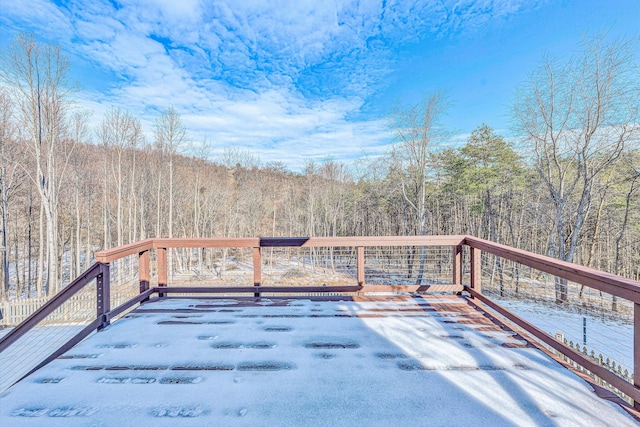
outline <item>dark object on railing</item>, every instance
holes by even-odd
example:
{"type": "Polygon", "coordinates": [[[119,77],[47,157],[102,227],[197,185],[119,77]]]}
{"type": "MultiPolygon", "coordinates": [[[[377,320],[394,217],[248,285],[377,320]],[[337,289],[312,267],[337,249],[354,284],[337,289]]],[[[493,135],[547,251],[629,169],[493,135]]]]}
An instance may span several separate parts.
{"type": "Polygon", "coordinates": [[[260,247],[296,247],[303,246],[309,239],[309,237],[260,237],[260,247]]]}

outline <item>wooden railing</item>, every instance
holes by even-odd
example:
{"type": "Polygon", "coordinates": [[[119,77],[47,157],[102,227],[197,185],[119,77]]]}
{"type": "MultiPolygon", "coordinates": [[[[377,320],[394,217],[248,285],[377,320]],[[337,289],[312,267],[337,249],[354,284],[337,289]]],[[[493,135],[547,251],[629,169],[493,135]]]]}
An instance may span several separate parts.
{"type": "Polygon", "coordinates": [[[505,309],[482,294],[478,287],[467,289],[471,296],[475,297],[549,346],[556,350],[624,393],[633,399],[635,408],[640,410],[640,282],[590,268],[581,266],[470,236],[466,236],[463,243],[471,248],[471,267],[472,277],[475,271],[476,276],[480,274],[480,253],[484,251],[497,256],[582,285],[595,289],[632,302],[634,307],[633,348],[634,371],[632,384],[595,362],[585,355],[567,345],[556,340],[550,335],[518,316],[505,309]]]}
{"type": "MultiPolygon", "coordinates": [[[[162,294],[175,293],[225,293],[231,290],[227,287],[167,287],[168,280],[167,250],[174,248],[252,248],[253,286],[233,287],[233,293],[245,293],[252,292],[257,296],[266,293],[353,292],[425,292],[462,291],[462,247],[465,236],[386,236],[384,237],[293,237],[271,238],[221,238],[199,239],[151,239],[96,253],[96,261],[103,263],[108,263],[127,256],[138,254],[140,288],[141,292],[148,290],[150,285],[150,271],[149,252],[154,249],[156,253],[157,281],[158,292],[162,294]],[[262,248],[276,248],[285,248],[303,247],[307,248],[330,247],[356,247],[357,280],[353,285],[313,287],[303,286],[290,287],[272,286],[262,286],[262,248]],[[411,246],[425,247],[434,246],[451,246],[453,250],[453,261],[450,285],[398,285],[385,287],[380,285],[368,286],[365,282],[365,247],[411,246]]],[[[472,280],[471,287],[480,286],[480,278],[477,274],[472,280]]]]}
{"type": "MultiPolygon", "coordinates": [[[[451,236],[326,237],[254,238],[169,239],[163,238],[150,239],[95,253],[97,263],[80,278],[75,281],[9,334],[0,339],[0,353],[21,335],[70,297],[91,279],[98,278],[98,310],[96,320],[82,332],[103,328],[117,315],[156,294],[161,297],[177,293],[223,294],[231,292],[258,296],[273,293],[331,293],[408,292],[467,292],[474,298],[528,332],[544,343],[582,366],[632,398],[637,408],[640,401],[640,282],[469,236],[451,236]],[[540,329],[496,303],[482,293],[481,255],[483,251],[494,255],[585,286],[593,288],[632,302],[634,306],[634,365],[633,384],[626,381],[540,329]],[[357,270],[353,284],[341,286],[262,286],[262,248],[292,248],[334,247],[355,248],[357,270]],[[206,287],[168,286],[167,251],[176,248],[251,248],[253,281],[245,286],[210,286],[206,287]],[[411,247],[450,246],[451,250],[450,284],[383,285],[370,285],[365,282],[367,261],[365,247],[411,247]],[[110,309],[109,278],[109,263],[128,256],[137,256],[140,294],[115,309],[110,309]],[[155,251],[156,281],[151,283],[150,254],[155,251]],[[463,259],[464,246],[468,246],[468,260],[463,259]],[[468,272],[468,282],[463,284],[463,272],[468,272]]],[[[78,336],[52,356],[54,357],[79,341],[78,336]]]]}

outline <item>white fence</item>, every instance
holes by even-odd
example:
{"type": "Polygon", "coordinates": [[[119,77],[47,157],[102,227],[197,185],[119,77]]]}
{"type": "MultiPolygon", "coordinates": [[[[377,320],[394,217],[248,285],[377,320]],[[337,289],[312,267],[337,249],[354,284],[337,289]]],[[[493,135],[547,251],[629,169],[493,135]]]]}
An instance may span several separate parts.
{"type": "MultiPolygon", "coordinates": [[[[590,349],[585,345],[581,345],[565,338],[564,333],[560,331],[556,331],[555,338],[559,341],[580,352],[608,370],[616,374],[628,382],[633,383],[633,373],[628,368],[616,361],[604,356],[602,353],[596,353],[595,349],[590,349]]],[[[555,355],[568,363],[574,368],[582,372],[590,377],[599,385],[619,395],[632,405],[632,399],[592,373],[565,356],[554,350],[555,355]]]]}
{"type": "MultiPolygon", "coordinates": [[[[94,319],[97,313],[96,304],[96,296],[95,291],[91,292],[81,292],[68,300],[58,309],[48,316],[42,324],[64,323],[74,323],[94,319]]],[[[0,311],[2,315],[2,319],[0,319],[0,326],[16,326],[37,310],[51,298],[51,295],[46,297],[32,298],[0,301],[0,311]]],[[[111,296],[111,306],[116,307],[137,295],[136,291],[127,289],[126,291],[119,291],[111,296]]]]}

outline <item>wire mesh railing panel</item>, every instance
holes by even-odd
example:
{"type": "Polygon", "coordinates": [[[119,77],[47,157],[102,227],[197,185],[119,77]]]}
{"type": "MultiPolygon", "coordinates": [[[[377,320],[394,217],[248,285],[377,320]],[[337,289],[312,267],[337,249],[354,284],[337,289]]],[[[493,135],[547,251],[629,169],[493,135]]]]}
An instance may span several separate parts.
{"type": "Polygon", "coordinates": [[[110,282],[111,308],[114,308],[124,303],[140,293],[139,281],[138,254],[128,256],[115,260],[110,263],[110,282]]]}
{"type": "MultiPolygon", "coordinates": [[[[115,260],[110,263],[110,307],[113,309],[125,303],[135,297],[140,293],[139,272],[139,258],[136,253],[135,255],[131,255],[115,260]]],[[[136,307],[134,306],[115,317],[112,321],[116,320],[127,314],[136,307]]]]}
{"type": "Polygon", "coordinates": [[[149,275],[150,283],[157,283],[158,276],[157,265],[157,255],[156,251],[148,251],[149,263],[149,275]]]}
{"type": "MultiPolygon", "coordinates": [[[[46,317],[37,325],[0,354],[0,392],[12,385],[72,338],[84,328],[96,319],[97,308],[96,295],[96,281],[95,279],[46,317]]],[[[7,333],[12,329],[8,328],[0,332],[1,336],[7,333]]]]}
{"type": "Polygon", "coordinates": [[[452,284],[452,272],[453,252],[451,246],[422,247],[418,246],[394,246],[390,247],[365,247],[365,283],[373,285],[411,285],[452,284]]]}
{"type": "Polygon", "coordinates": [[[520,316],[535,326],[543,330],[619,376],[632,383],[633,373],[633,303],[598,290],[500,258],[491,254],[482,253],[482,292],[508,310],[520,316]]]}
{"type": "Polygon", "coordinates": [[[248,286],[253,284],[253,267],[252,248],[176,248],[167,250],[167,280],[169,286],[248,286]]]}
{"type": "Polygon", "coordinates": [[[357,256],[355,247],[286,247],[282,248],[263,248],[261,253],[262,263],[262,284],[268,286],[355,286],[357,273],[357,256]]]}
{"type": "Polygon", "coordinates": [[[471,248],[465,244],[462,248],[461,259],[462,257],[462,276],[461,278],[462,284],[469,286],[471,281],[470,279],[471,267],[470,258],[470,254],[471,248]]]}

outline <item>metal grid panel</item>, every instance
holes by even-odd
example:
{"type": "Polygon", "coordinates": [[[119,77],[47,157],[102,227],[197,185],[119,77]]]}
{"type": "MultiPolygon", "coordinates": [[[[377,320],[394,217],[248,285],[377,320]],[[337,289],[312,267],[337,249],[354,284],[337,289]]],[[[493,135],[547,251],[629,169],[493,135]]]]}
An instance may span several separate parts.
{"type": "MultiPolygon", "coordinates": [[[[0,354],[0,392],[9,387],[68,341],[90,323],[96,319],[97,308],[96,297],[96,281],[95,279],[45,318],[35,327],[20,338],[7,349],[0,354]]],[[[9,333],[10,328],[0,332],[1,334],[9,333]]]]}
{"type": "MultiPolygon", "coordinates": [[[[138,254],[128,256],[115,260],[110,263],[110,295],[111,299],[110,303],[111,309],[115,308],[135,297],[140,293],[139,281],[138,254]]],[[[135,306],[116,317],[119,318],[135,308],[135,306]]]]}
{"type": "Polygon", "coordinates": [[[482,291],[502,306],[597,362],[632,383],[633,373],[633,303],[608,294],[511,261],[505,260],[491,254],[482,253],[482,291]]]}
{"type": "Polygon", "coordinates": [[[262,284],[267,286],[271,285],[284,286],[323,286],[356,285],[357,264],[356,249],[351,247],[292,247],[288,248],[262,248],[262,284]]]}
{"type": "MultiPolygon", "coordinates": [[[[252,248],[178,248],[167,250],[168,286],[248,286],[253,284],[253,267],[252,248]]],[[[155,257],[151,263],[154,268],[156,266],[155,257]]]]}
{"type": "Polygon", "coordinates": [[[452,284],[452,273],[453,251],[450,246],[421,247],[416,246],[394,246],[390,247],[365,247],[365,280],[366,284],[397,285],[403,285],[452,284]]]}

